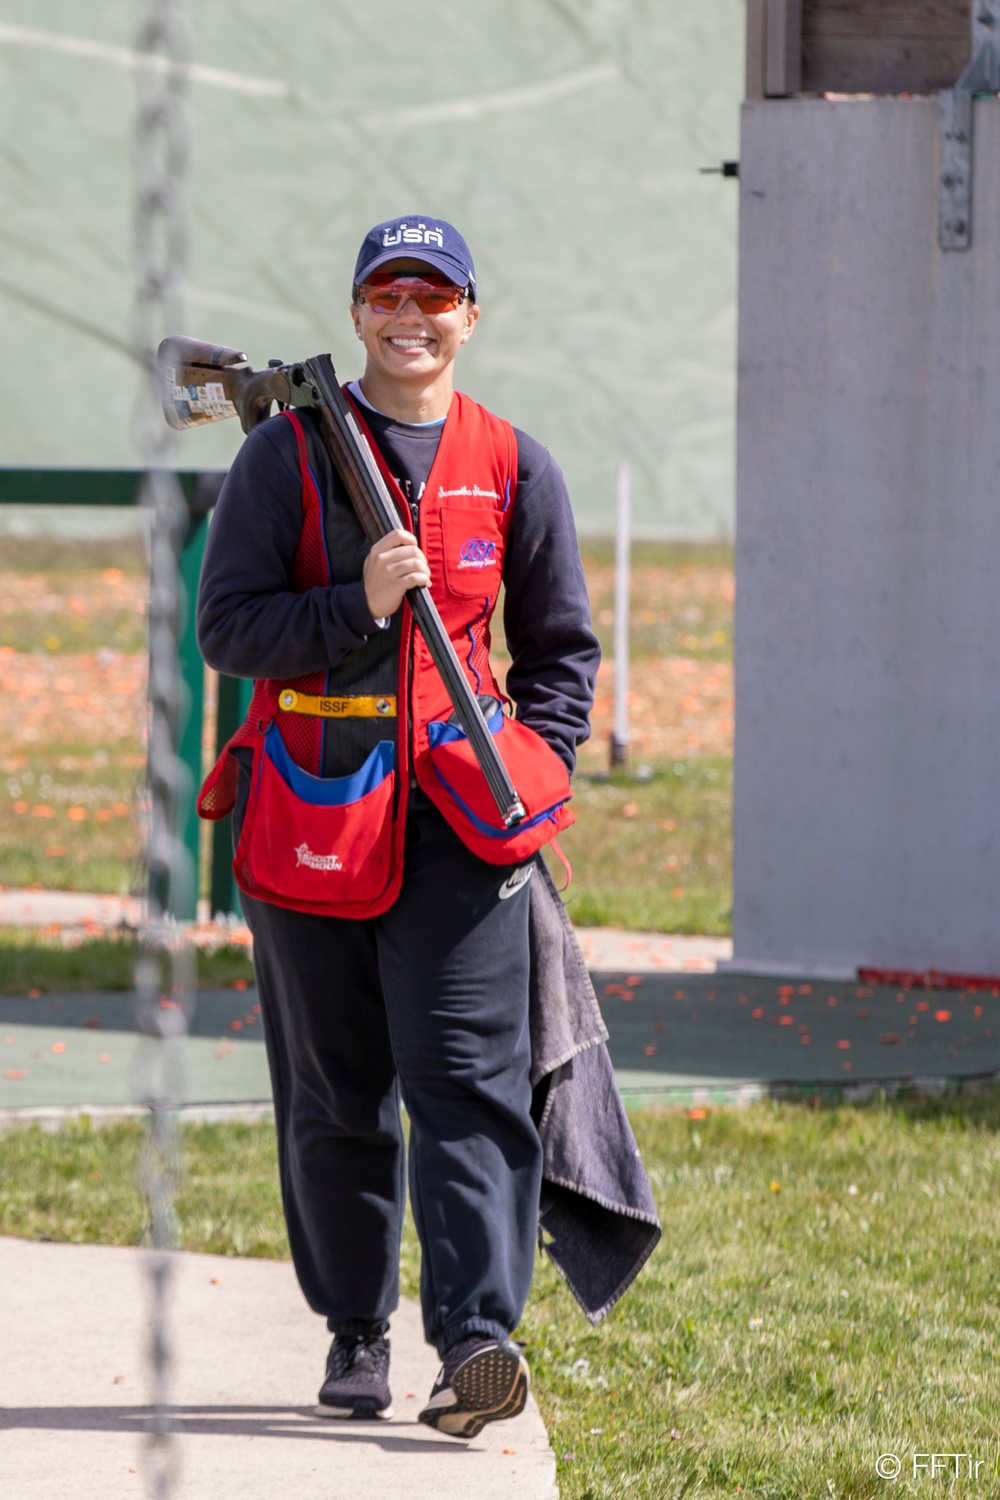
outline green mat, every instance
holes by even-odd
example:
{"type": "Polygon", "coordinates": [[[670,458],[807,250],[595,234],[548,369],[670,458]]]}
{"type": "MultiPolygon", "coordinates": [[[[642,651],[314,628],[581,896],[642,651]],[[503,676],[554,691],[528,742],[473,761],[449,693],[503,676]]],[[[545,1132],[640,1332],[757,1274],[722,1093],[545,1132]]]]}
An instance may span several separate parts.
{"type": "MultiPolygon", "coordinates": [[[[752,1098],[768,1092],[839,1092],[868,1084],[941,1086],[1000,1074],[1000,996],[987,992],[900,990],[831,983],[749,980],[734,976],[620,973],[593,975],[610,1035],[609,1048],[622,1094],[629,1105],[722,1102],[752,1098]]],[[[127,1105],[136,1102],[140,1040],[134,1029],[131,996],[122,993],[0,998],[0,1110],[50,1106],[127,1105]]],[[[255,1103],[270,1100],[270,1087],[254,991],[201,991],[192,1021],[186,1099],[189,1104],[255,1103]]]]}
{"type": "MultiPolygon", "coordinates": [[[[126,1106],[138,1102],[142,1039],[135,1031],[131,995],[107,992],[97,994],[45,995],[37,999],[0,997],[0,1109],[72,1106],[126,1106]]],[[[185,1052],[187,1060],[186,1104],[227,1104],[270,1100],[270,1082],[254,992],[250,991],[200,991],[185,1052]]]]}
{"type": "Polygon", "coordinates": [[[1000,1073],[1000,998],[996,994],[881,988],[829,982],[750,979],[734,975],[633,975],[593,974],[610,1038],[609,1047],[623,1095],[633,1105],[667,1098],[676,1102],[721,1102],[777,1091],[803,1092],[853,1089],[871,1083],[903,1086],[932,1080],[938,1085],[1000,1073]]]}

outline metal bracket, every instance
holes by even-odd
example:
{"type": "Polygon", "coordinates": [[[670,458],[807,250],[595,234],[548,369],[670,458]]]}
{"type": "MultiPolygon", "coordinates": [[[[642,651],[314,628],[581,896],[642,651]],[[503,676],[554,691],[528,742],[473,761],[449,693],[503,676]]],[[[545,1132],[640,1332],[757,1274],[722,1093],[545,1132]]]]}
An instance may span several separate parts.
{"type": "Polygon", "coordinates": [[[971,193],[972,93],[957,88],[940,91],[940,165],[939,244],[942,251],[968,249],[971,241],[971,193]]]}
{"type": "Polygon", "coordinates": [[[968,249],[971,243],[972,175],[972,100],[976,93],[1000,93],[1000,0],[971,0],[972,48],[970,60],[953,88],[940,91],[940,154],[939,243],[943,251],[968,249]]]}

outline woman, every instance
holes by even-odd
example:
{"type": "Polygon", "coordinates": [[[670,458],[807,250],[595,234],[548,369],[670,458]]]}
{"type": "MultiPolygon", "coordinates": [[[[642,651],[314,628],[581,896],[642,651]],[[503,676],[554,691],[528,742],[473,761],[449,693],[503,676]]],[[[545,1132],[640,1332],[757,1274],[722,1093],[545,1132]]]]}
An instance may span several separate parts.
{"type": "Polygon", "coordinates": [[[346,389],[407,525],[369,547],[324,449],[313,413],[279,414],[252,431],[232,467],[213,517],[200,588],[197,629],[205,659],[220,672],[258,679],[251,713],[203,790],[202,811],[224,812],[238,766],[236,871],[244,894],[274,1093],[282,1192],[292,1255],[303,1293],[334,1335],[317,1410],[333,1418],[390,1416],[388,1320],[398,1301],[399,1248],[405,1202],[405,1152],[399,1099],[410,1115],[409,1184],[422,1255],[421,1300],[426,1333],[443,1364],[420,1420],[461,1439],[524,1409],[530,1376],[512,1337],[531,1287],[542,1159],[530,1108],[528,1014],[528,887],[534,851],[571,818],[565,807],[577,744],[587,736],[598,657],[568,495],[560,471],[544,448],[453,389],[454,360],[479,319],[473,258],[450,223],[413,216],[377,225],[365,238],[355,268],[351,315],[366,356],[364,375],[346,389]],[[530,814],[509,836],[479,797],[480,777],[403,599],[408,588],[429,587],[530,814]],[[490,623],[502,580],[513,719],[503,715],[489,660],[490,623]]]}

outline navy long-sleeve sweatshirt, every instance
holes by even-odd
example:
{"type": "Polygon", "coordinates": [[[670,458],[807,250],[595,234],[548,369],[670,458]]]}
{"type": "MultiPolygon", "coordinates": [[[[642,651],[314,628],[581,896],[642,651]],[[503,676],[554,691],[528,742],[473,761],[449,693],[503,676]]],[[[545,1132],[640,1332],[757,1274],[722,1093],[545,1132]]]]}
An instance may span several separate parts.
{"type": "MultiPolygon", "coordinates": [[[[209,666],[233,676],[290,679],[334,666],[380,627],[370,614],[361,581],[295,593],[292,584],[292,566],[302,522],[301,494],[294,434],[290,422],[275,417],[254,430],[242,446],[225,481],[210,527],[199,591],[197,620],[199,645],[209,666]]],[[[504,595],[503,626],[512,661],[505,686],[520,719],[545,738],[572,771],[577,744],[587,738],[600,648],[592,630],[589,604],[570,503],[562,473],[545,448],[517,429],[518,480],[503,569],[504,595]]],[[[444,423],[405,424],[366,408],[365,420],[416,515],[444,423]]]]}

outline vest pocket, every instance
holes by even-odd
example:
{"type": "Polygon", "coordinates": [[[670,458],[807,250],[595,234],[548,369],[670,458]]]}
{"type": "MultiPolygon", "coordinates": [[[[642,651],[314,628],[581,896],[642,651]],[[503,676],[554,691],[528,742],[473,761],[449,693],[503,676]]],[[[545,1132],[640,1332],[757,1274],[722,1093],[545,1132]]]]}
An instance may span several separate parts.
{"type": "Polygon", "coordinates": [[[395,742],[380,741],[353,775],[333,778],[315,777],[292,761],[277,729],[272,725],[256,749],[247,811],[233,865],[238,884],[247,894],[301,908],[344,908],[327,914],[350,915],[350,908],[378,899],[388,884],[391,864],[395,742]]]}
{"type": "Polygon", "coordinates": [[[466,735],[456,722],[432,720],[428,725],[428,747],[420,783],[469,848],[489,863],[504,864],[526,859],[576,819],[566,805],[571,795],[569,775],[561,759],[536,732],[514,718],[506,718],[499,707],[487,723],[526,811],[526,818],[513,829],[505,828],[482,771],[466,735]]]}
{"type": "Polygon", "coordinates": [[[455,596],[465,598],[495,598],[502,576],[504,541],[497,524],[496,512],[483,506],[477,508],[444,504],[440,512],[445,579],[448,590],[455,596]]]}

